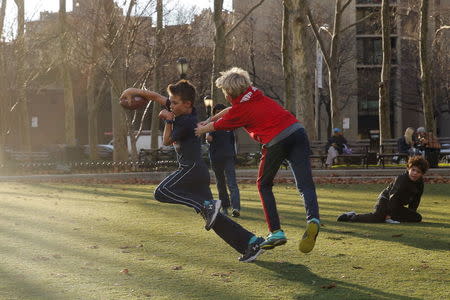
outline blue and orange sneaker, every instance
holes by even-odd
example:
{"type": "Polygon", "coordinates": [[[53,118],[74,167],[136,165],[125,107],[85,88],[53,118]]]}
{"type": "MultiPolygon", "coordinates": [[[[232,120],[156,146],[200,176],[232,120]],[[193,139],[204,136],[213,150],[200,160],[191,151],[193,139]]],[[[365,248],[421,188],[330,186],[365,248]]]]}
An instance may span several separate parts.
{"type": "Polygon", "coordinates": [[[287,241],[287,239],[285,235],[283,230],[280,229],[273,232],[272,232],[267,236],[266,241],[261,244],[261,248],[265,250],[269,250],[274,248],[278,246],[284,245],[287,241]]]}

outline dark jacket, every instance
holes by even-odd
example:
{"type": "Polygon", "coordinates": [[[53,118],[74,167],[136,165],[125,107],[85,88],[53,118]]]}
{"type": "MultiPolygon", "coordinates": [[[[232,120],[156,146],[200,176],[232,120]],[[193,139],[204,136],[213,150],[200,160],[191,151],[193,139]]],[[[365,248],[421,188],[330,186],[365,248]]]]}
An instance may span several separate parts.
{"type": "Polygon", "coordinates": [[[212,137],[209,148],[209,153],[211,161],[214,162],[219,161],[223,159],[236,156],[235,147],[235,137],[233,131],[223,130],[212,132],[208,134],[212,137]]]}
{"type": "Polygon", "coordinates": [[[409,153],[409,149],[411,148],[411,144],[410,146],[406,141],[405,137],[403,135],[402,137],[398,139],[397,144],[399,154],[400,153],[409,153]]]}
{"type": "Polygon", "coordinates": [[[328,142],[326,146],[326,152],[333,143],[336,144],[335,150],[336,149],[340,155],[343,153],[344,145],[345,144],[346,146],[347,142],[347,141],[343,135],[332,135],[328,140],[328,142]]]}
{"type": "Polygon", "coordinates": [[[399,208],[403,207],[407,205],[409,209],[416,211],[420,203],[421,197],[423,193],[424,187],[423,179],[416,181],[412,181],[409,176],[407,172],[403,173],[405,174],[400,175],[391,183],[383,190],[378,199],[377,205],[383,208],[383,211],[385,211],[386,215],[396,215],[399,208]]]}

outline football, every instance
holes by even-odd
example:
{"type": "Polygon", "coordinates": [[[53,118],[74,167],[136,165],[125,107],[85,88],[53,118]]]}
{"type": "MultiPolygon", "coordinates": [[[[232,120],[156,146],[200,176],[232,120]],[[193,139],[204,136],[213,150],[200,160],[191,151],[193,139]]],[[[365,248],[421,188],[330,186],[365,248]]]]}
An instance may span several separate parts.
{"type": "Polygon", "coordinates": [[[145,108],[149,101],[145,98],[140,96],[132,96],[129,100],[125,98],[120,99],[119,102],[122,107],[129,110],[134,110],[142,108],[145,108]]]}

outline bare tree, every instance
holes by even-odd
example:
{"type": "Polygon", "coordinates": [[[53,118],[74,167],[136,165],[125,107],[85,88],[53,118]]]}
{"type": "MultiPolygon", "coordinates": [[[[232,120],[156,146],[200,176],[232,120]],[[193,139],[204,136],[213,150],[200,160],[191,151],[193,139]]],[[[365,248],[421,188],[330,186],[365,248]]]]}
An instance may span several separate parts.
{"type": "MultiPolygon", "coordinates": [[[[17,23],[18,25],[17,29],[16,50],[18,60],[17,63],[17,76],[16,80],[17,92],[17,100],[19,124],[20,136],[20,146],[22,151],[31,152],[30,120],[29,117],[26,90],[27,81],[25,77],[25,42],[24,35],[25,31],[24,0],[14,0],[18,9],[17,23]]],[[[14,104],[13,110],[16,106],[14,104]]]]}
{"type": "Polygon", "coordinates": [[[214,0],[214,9],[213,16],[215,28],[213,63],[212,73],[211,80],[211,97],[215,103],[226,103],[223,94],[217,89],[215,85],[215,81],[219,76],[219,72],[224,70],[226,63],[225,59],[226,51],[226,40],[235,29],[258,7],[265,1],[261,0],[249,9],[247,13],[242,16],[227,32],[226,27],[226,23],[223,17],[223,0],[214,0]]]}
{"type": "MultiPolygon", "coordinates": [[[[157,17],[157,21],[155,43],[154,52],[155,66],[153,74],[153,83],[152,87],[154,91],[159,91],[161,87],[161,59],[162,51],[163,17],[163,0],[157,0],[156,7],[157,17]]],[[[152,105],[151,128],[151,149],[154,150],[158,149],[159,123],[158,113],[159,111],[159,104],[153,101],[152,105]]]]}
{"type": "Polygon", "coordinates": [[[111,16],[108,25],[108,37],[106,46],[110,55],[110,62],[108,75],[111,88],[111,101],[114,144],[114,161],[124,161],[128,159],[127,142],[127,128],[125,112],[120,106],[118,100],[122,91],[126,88],[126,70],[124,70],[125,62],[125,42],[124,38],[127,32],[132,9],[135,4],[135,0],[131,0],[129,4],[125,21],[123,22],[118,9],[115,5],[113,1],[103,1],[103,8],[107,16],[111,16]]]}
{"type": "MultiPolygon", "coordinates": [[[[6,137],[8,129],[8,123],[9,115],[6,103],[6,86],[7,88],[5,73],[7,72],[1,72],[4,74],[0,74],[0,129],[0,165],[3,165],[5,161],[5,151],[6,137]]],[[[6,0],[2,0],[0,4],[0,69],[5,70],[6,58],[4,46],[2,39],[4,24],[5,13],[7,1],[6,0]]]]}
{"type": "Polygon", "coordinates": [[[429,58],[427,45],[428,39],[428,26],[429,0],[421,0],[420,15],[420,29],[419,40],[420,62],[421,95],[422,102],[424,115],[425,126],[427,130],[436,133],[436,127],[434,119],[433,102],[431,90],[431,86],[430,79],[431,79],[429,58]]]}
{"type": "Polygon", "coordinates": [[[290,0],[283,0],[284,7],[283,22],[283,43],[282,41],[284,74],[286,85],[286,108],[297,115],[303,122],[311,139],[316,139],[316,133],[314,129],[314,111],[312,89],[312,81],[308,71],[308,60],[311,56],[310,49],[307,45],[307,30],[308,26],[306,8],[307,4],[305,0],[298,1],[290,0]]]}
{"type": "Polygon", "coordinates": [[[76,145],[75,118],[74,100],[73,93],[72,79],[70,71],[69,59],[70,55],[69,51],[69,42],[67,29],[66,12],[66,0],[59,0],[59,15],[60,37],[60,58],[61,70],[63,81],[64,90],[65,118],[65,131],[66,143],[68,146],[72,146],[76,145]]]}
{"type": "Polygon", "coordinates": [[[382,0],[381,14],[382,36],[383,60],[382,65],[381,76],[379,86],[379,118],[380,140],[380,145],[382,145],[385,139],[389,139],[391,137],[390,118],[390,84],[391,62],[391,51],[390,32],[391,34],[389,0],[382,0]]]}
{"type": "Polygon", "coordinates": [[[339,56],[339,52],[342,36],[344,32],[362,22],[371,16],[371,15],[366,16],[352,24],[345,26],[347,27],[342,28],[342,16],[347,7],[351,4],[352,0],[336,0],[334,15],[334,20],[332,32],[325,28],[321,28],[328,33],[331,38],[329,49],[323,37],[319,32],[319,28],[308,6],[306,12],[315,36],[318,42],[324,58],[324,60],[328,69],[329,88],[329,92],[331,111],[331,121],[332,127],[340,127],[341,121],[340,94],[338,83],[339,56]]]}

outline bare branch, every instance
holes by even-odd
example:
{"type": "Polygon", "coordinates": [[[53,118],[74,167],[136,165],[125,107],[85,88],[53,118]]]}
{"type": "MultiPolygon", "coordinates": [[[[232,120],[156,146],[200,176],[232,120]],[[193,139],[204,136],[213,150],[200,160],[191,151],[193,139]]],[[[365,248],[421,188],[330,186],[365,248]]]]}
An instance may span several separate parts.
{"type": "Polygon", "coordinates": [[[225,34],[225,39],[243,22],[254,10],[262,4],[265,0],[260,0],[260,2],[256,4],[251,8],[249,10],[236,24],[235,23],[231,29],[226,33],[225,34]]]}
{"type": "Polygon", "coordinates": [[[372,11],[371,13],[355,22],[355,23],[349,25],[342,29],[341,32],[342,33],[349,29],[350,28],[359,24],[363,22],[369,18],[373,15],[375,14],[372,11]]]}
{"type": "Polygon", "coordinates": [[[311,11],[309,7],[307,7],[306,10],[308,19],[310,23],[313,30],[314,35],[319,44],[321,50],[328,68],[329,68],[331,64],[330,57],[329,53],[325,46],[325,44],[319,33],[319,30],[317,25],[312,15],[311,11]]]}
{"type": "Polygon", "coordinates": [[[347,1],[342,7],[340,11],[340,13],[343,13],[348,6],[352,1],[353,0],[347,0],[347,1]]]}

